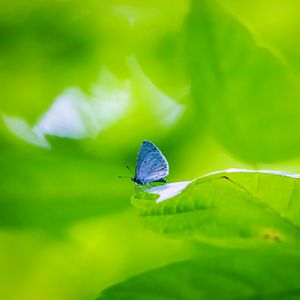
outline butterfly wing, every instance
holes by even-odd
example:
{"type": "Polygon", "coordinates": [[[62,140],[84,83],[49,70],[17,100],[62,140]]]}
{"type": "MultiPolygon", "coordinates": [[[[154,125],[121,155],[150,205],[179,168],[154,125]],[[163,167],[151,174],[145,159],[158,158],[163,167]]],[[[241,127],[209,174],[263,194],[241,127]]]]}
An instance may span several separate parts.
{"type": "Polygon", "coordinates": [[[139,175],[143,161],[144,161],[146,156],[150,153],[155,152],[157,147],[152,143],[149,141],[143,141],[140,147],[136,163],[136,169],[135,169],[137,177],[139,175]]]}
{"type": "Polygon", "coordinates": [[[169,168],[168,163],[166,159],[163,155],[161,151],[152,143],[148,141],[144,141],[142,144],[138,155],[136,167],[136,177],[142,182],[146,184],[155,181],[161,180],[169,174],[169,168]]]}

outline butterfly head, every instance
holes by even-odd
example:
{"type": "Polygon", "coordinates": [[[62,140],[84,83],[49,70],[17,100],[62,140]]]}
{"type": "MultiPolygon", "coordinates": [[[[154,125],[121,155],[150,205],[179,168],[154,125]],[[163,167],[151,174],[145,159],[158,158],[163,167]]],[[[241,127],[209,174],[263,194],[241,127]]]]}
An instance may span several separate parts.
{"type": "Polygon", "coordinates": [[[132,176],[131,180],[139,185],[144,185],[145,183],[138,178],[137,177],[137,176],[133,177],[132,176]]]}

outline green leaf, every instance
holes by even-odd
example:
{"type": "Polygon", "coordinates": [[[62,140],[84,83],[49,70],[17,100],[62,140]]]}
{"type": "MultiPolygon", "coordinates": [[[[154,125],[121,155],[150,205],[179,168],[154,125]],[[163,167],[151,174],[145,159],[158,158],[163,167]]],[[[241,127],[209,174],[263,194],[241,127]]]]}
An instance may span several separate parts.
{"type": "Polygon", "coordinates": [[[239,157],[252,163],[277,161],[298,156],[300,152],[300,135],[298,134],[300,126],[300,118],[299,85],[295,75],[285,61],[262,40],[258,41],[249,30],[234,17],[215,2],[216,1],[193,1],[192,9],[187,22],[187,50],[189,61],[189,68],[191,79],[192,94],[198,106],[200,114],[204,110],[207,117],[207,122],[214,135],[226,148],[239,157]]]}
{"type": "Polygon", "coordinates": [[[300,284],[298,275],[300,266],[299,254],[292,254],[261,252],[229,251],[218,252],[213,248],[211,254],[204,255],[201,259],[176,263],[142,274],[114,286],[103,291],[102,295],[98,298],[99,300],[122,299],[142,300],[151,299],[171,300],[204,299],[287,299],[299,299],[300,295],[300,284]]]}
{"type": "Polygon", "coordinates": [[[175,238],[190,238],[200,241],[226,247],[273,245],[284,245],[299,247],[300,235],[300,175],[293,175],[272,171],[232,170],[217,172],[203,176],[193,181],[175,195],[168,199],[161,198],[163,194],[174,191],[174,184],[150,188],[148,192],[161,194],[160,198],[156,199],[147,198],[149,194],[145,192],[138,193],[132,200],[134,205],[140,209],[140,215],[146,227],[158,232],[163,233],[175,238]]]}

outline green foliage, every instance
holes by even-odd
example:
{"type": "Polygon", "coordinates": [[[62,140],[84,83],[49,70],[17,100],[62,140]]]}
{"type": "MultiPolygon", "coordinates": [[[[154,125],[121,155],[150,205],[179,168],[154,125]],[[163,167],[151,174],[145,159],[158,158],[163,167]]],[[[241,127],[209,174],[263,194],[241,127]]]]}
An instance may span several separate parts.
{"type": "Polygon", "coordinates": [[[211,130],[218,140],[232,152],[240,157],[253,163],[286,159],[299,155],[300,141],[298,132],[300,125],[299,84],[293,71],[285,62],[271,47],[254,37],[250,30],[237,19],[213,1],[193,1],[192,9],[187,21],[187,56],[189,60],[192,92],[200,110],[204,110],[211,130]]]}
{"type": "Polygon", "coordinates": [[[146,199],[144,193],[139,193],[133,198],[133,202],[140,211],[140,216],[147,227],[157,232],[165,234],[174,238],[188,238],[201,243],[198,247],[194,259],[169,265],[135,277],[108,289],[103,292],[99,299],[242,299],[297,299],[300,294],[300,285],[297,273],[300,266],[300,228],[299,223],[300,203],[299,199],[300,185],[300,176],[294,177],[284,174],[269,172],[230,171],[211,174],[192,181],[179,195],[166,199],[159,203],[154,199],[146,199]],[[207,247],[204,243],[216,245],[221,248],[207,247]]]}
{"type": "Polygon", "coordinates": [[[176,299],[184,300],[201,299],[274,299],[299,299],[300,293],[300,286],[298,276],[298,272],[300,265],[300,260],[299,253],[293,253],[285,254],[267,251],[248,251],[242,250],[230,251],[218,250],[212,248],[209,253],[204,254],[200,259],[180,262],[168,265],[160,268],[140,275],[119,284],[104,291],[98,299],[104,300],[117,299],[130,299],[134,300],[155,299],[167,300],[176,299]]]}
{"type": "Polygon", "coordinates": [[[154,200],[146,200],[138,195],[133,198],[133,202],[140,210],[140,214],[146,226],[157,232],[166,234],[176,238],[189,237],[204,242],[216,244],[228,247],[243,246],[258,246],[264,244],[278,244],[283,243],[289,245],[299,246],[300,236],[300,225],[299,221],[300,207],[299,197],[300,189],[300,178],[269,172],[251,172],[241,171],[218,172],[211,175],[203,176],[191,182],[180,194],[159,203],[154,200]]]}
{"type": "Polygon", "coordinates": [[[108,286],[115,286],[102,293],[103,297],[123,299],[161,299],[214,298],[218,296],[281,299],[298,297],[299,241],[299,178],[280,173],[258,172],[225,172],[198,178],[202,174],[230,168],[271,169],[300,174],[300,106],[299,102],[300,38],[300,4],[293,0],[281,1],[259,0],[248,1],[230,0],[208,1],[169,0],[39,1],[12,1],[0,2],[0,282],[0,299],[84,300],[93,299],[108,286]],[[131,179],[118,179],[119,175],[128,175],[126,164],[134,169],[137,149],[144,138],[156,143],[170,162],[169,183],[198,177],[178,195],[159,203],[157,194],[140,192],[132,201],[140,213],[130,205],[129,196],[135,191],[131,179]]]}

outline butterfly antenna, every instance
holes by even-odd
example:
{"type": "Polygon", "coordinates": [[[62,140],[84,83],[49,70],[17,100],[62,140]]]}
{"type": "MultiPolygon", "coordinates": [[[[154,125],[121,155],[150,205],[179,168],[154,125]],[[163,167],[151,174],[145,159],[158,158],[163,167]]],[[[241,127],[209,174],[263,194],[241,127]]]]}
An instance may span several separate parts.
{"type": "Polygon", "coordinates": [[[128,165],[126,166],[130,173],[134,176],[134,174],[131,169],[130,169],[128,165]]]}
{"type": "MultiPolygon", "coordinates": [[[[129,167],[130,166],[126,166],[130,173],[134,176],[133,172],[132,171],[129,167]]],[[[118,178],[131,178],[131,176],[118,176],[118,178]]]]}

